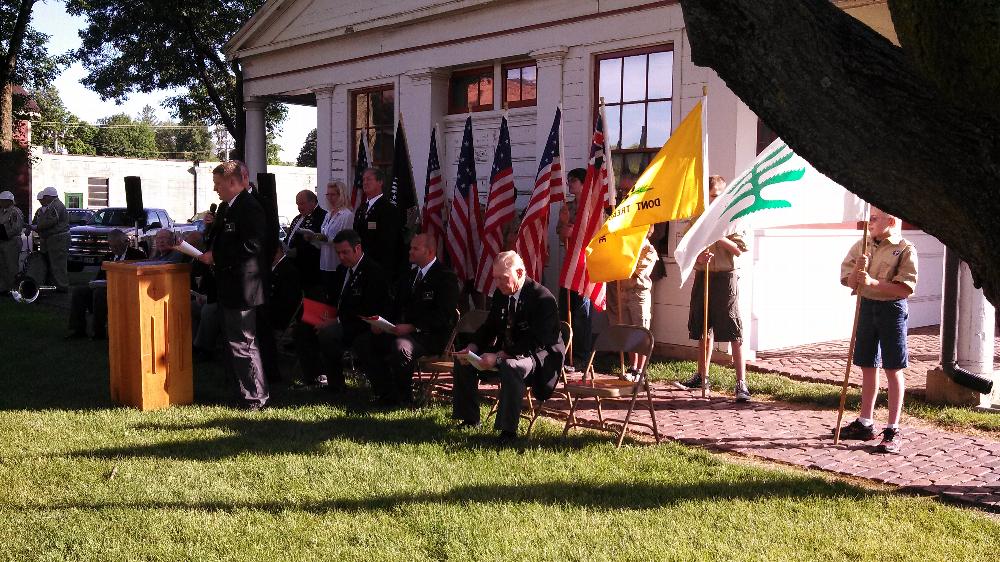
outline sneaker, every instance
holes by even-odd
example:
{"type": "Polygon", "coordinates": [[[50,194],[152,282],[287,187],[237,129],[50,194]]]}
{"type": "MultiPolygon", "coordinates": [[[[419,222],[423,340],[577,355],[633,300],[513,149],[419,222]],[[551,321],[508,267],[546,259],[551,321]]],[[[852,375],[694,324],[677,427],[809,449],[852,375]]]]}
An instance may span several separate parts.
{"type": "Polygon", "coordinates": [[[328,380],[326,375],[324,374],[320,374],[322,375],[318,375],[315,382],[315,386],[320,387],[326,387],[328,384],[328,380]]]}
{"type": "Polygon", "coordinates": [[[892,454],[896,454],[900,452],[902,441],[900,432],[898,428],[887,428],[882,431],[883,438],[881,442],[876,448],[877,452],[892,454]]]}
{"type": "Polygon", "coordinates": [[[737,382],[735,389],[735,400],[738,402],[746,402],[751,400],[751,395],[744,380],[743,382],[737,382]]]}
{"type": "Polygon", "coordinates": [[[625,372],[620,375],[620,378],[626,381],[631,382],[635,382],[638,378],[638,372],[631,368],[625,370],[625,372]]]}
{"type": "Polygon", "coordinates": [[[686,381],[674,381],[671,383],[673,387],[682,390],[691,390],[700,389],[702,386],[702,378],[700,374],[696,374],[686,381]]]}
{"type": "Polygon", "coordinates": [[[857,440],[868,441],[873,439],[877,436],[873,425],[864,425],[857,419],[852,422],[841,429],[840,436],[841,439],[857,440]]]}

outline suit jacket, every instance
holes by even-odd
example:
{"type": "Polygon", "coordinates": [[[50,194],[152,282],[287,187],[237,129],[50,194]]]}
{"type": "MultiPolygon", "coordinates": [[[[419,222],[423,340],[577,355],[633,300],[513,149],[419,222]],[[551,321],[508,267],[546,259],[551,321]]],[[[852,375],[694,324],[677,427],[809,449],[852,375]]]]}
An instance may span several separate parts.
{"type": "Polygon", "coordinates": [[[349,343],[360,334],[371,329],[359,316],[388,316],[390,306],[389,285],[387,277],[382,267],[365,253],[349,283],[343,286],[349,270],[343,263],[339,265],[327,288],[327,303],[337,308],[337,316],[344,330],[344,341],[349,343]]]}
{"type": "MultiPolygon", "coordinates": [[[[129,246],[126,248],[124,260],[127,261],[134,261],[147,259],[145,253],[140,249],[129,246]]],[[[117,256],[112,252],[109,252],[102,257],[101,263],[108,262],[113,262],[117,256]]],[[[94,280],[102,280],[106,279],[106,272],[103,268],[99,268],[94,280]]]]}
{"type": "Polygon", "coordinates": [[[225,308],[246,309],[258,306],[265,302],[265,283],[270,259],[264,255],[264,246],[267,227],[265,213],[258,200],[244,190],[236,198],[232,206],[225,202],[220,206],[213,229],[211,248],[213,253],[218,301],[225,308]]]}
{"type": "Polygon", "coordinates": [[[271,310],[271,322],[274,329],[281,330],[286,329],[302,299],[302,292],[300,278],[300,273],[292,262],[284,257],[277,265],[272,266],[269,282],[269,306],[271,310]]]}
{"type": "Polygon", "coordinates": [[[460,290],[457,275],[438,258],[420,282],[414,284],[419,269],[413,269],[401,279],[397,287],[395,305],[390,319],[395,323],[404,323],[413,324],[418,331],[412,337],[417,340],[432,354],[439,354],[443,351],[454,325],[454,315],[458,302],[460,290]]]}
{"type": "Polygon", "coordinates": [[[391,274],[396,268],[402,225],[401,217],[398,210],[390,201],[388,194],[383,194],[370,209],[366,209],[367,202],[363,202],[355,214],[354,229],[361,238],[365,254],[379,263],[385,271],[391,274]]]}
{"type": "Polygon", "coordinates": [[[559,320],[556,300],[547,288],[528,278],[522,288],[513,319],[510,344],[505,342],[505,333],[508,321],[507,312],[509,297],[498,290],[494,292],[488,317],[472,339],[481,351],[503,351],[510,356],[529,356],[534,359],[535,367],[526,381],[537,399],[544,400],[550,397],[558,381],[558,376],[564,362],[565,348],[559,328],[559,320]]]}
{"type": "Polygon", "coordinates": [[[320,282],[320,249],[304,239],[301,231],[307,230],[319,233],[326,215],[327,211],[318,206],[313,212],[306,216],[299,215],[293,222],[291,226],[292,231],[298,226],[296,233],[288,242],[288,247],[295,250],[294,264],[299,270],[302,285],[306,287],[314,286],[320,282]]]}

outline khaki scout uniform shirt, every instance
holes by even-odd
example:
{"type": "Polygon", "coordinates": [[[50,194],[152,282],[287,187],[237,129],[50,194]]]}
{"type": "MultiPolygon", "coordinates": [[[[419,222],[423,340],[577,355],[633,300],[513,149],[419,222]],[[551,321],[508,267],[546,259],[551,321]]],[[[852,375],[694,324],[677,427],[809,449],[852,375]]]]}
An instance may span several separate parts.
{"type": "Polygon", "coordinates": [[[0,235],[0,242],[8,241],[12,242],[16,241],[20,242],[20,236],[24,228],[24,218],[22,212],[17,206],[12,205],[6,209],[0,209],[0,227],[5,230],[6,237],[0,235]]]}
{"type": "MultiPolygon", "coordinates": [[[[735,260],[736,256],[716,241],[708,248],[714,255],[708,265],[710,272],[731,272],[736,270],[737,266],[735,260]]],[[[743,232],[736,232],[725,237],[735,243],[742,251],[746,252],[748,247],[745,241],[743,232]]],[[[694,271],[705,271],[705,264],[695,262],[694,271]]]]}
{"type": "Polygon", "coordinates": [[[656,262],[659,258],[657,252],[648,239],[644,239],[640,252],[636,267],[632,276],[628,279],[620,281],[621,291],[634,293],[638,295],[645,291],[649,291],[653,285],[651,274],[656,262]]]}
{"type": "Polygon", "coordinates": [[[35,218],[35,222],[38,234],[41,238],[45,238],[69,232],[69,218],[65,207],[59,199],[53,199],[47,206],[41,207],[36,211],[35,218]]]}
{"type": "MultiPolygon", "coordinates": [[[[895,233],[880,242],[872,241],[870,248],[871,256],[868,269],[869,275],[881,282],[894,282],[904,284],[914,292],[917,281],[917,253],[913,244],[895,233]]],[[[854,270],[857,258],[861,256],[862,242],[858,241],[852,247],[843,261],[841,268],[841,282],[846,285],[846,280],[854,270]]],[[[875,294],[871,287],[860,287],[860,293],[862,297],[872,300],[885,301],[899,300],[894,297],[875,294]]]]}

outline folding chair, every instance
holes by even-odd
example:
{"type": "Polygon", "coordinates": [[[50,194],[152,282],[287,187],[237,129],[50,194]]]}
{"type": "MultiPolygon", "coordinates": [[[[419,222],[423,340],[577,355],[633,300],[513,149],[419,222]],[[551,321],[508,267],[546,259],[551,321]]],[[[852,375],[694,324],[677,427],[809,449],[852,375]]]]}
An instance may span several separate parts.
{"type": "Polygon", "coordinates": [[[452,372],[454,365],[454,359],[451,354],[455,349],[455,341],[459,334],[469,335],[475,332],[485,322],[489,312],[485,310],[473,309],[463,315],[456,309],[454,313],[455,325],[442,355],[421,357],[418,361],[414,376],[419,378],[419,392],[422,404],[427,404],[431,402],[434,389],[440,386],[440,375],[452,372]]]}
{"type": "MultiPolygon", "coordinates": [[[[566,362],[571,356],[573,334],[571,325],[563,320],[560,324],[560,332],[564,342],[567,342],[565,359],[559,375],[556,388],[549,400],[561,398],[567,401],[571,408],[573,401],[572,396],[567,393],[565,388],[568,383],[566,362]]],[[[556,416],[567,415],[557,407],[545,405],[547,401],[538,402],[537,406],[532,404],[530,420],[526,435],[530,437],[533,426],[540,415],[544,413],[556,416]]],[[[529,387],[526,392],[526,397],[530,405],[532,400],[530,388],[529,387]]]]}
{"type": "MultiPolygon", "coordinates": [[[[572,399],[569,413],[563,433],[564,438],[572,427],[588,425],[577,420],[576,413],[582,398],[593,397],[597,403],[598,419],[600,423],[599,429],[612,432],[619,432],[617,447],[621,447],[630,423],[651,428],[658,444],[660,440],[645,365],[634,382],[617,379],[598,379],[592,374],[589,381],[585,379],[578,384],[566,384],[563,389],[572,399]],[[605,418],[602,407],[602,400],[625,400],[629,400],[628,410],[624,418],[605,418]],[[645,391],[651,423],[631,421],[631,416],[641,390],[645,391]],[[620,430],[612,424],[621,424],[620,430]]],[[[600,333],[594,345],[585,373],[592,372],[594,356],[598,352],[636,353],[651,357],[654,341],[651,332],[644,327],[625,325],[611,325],[600,333]]]]}

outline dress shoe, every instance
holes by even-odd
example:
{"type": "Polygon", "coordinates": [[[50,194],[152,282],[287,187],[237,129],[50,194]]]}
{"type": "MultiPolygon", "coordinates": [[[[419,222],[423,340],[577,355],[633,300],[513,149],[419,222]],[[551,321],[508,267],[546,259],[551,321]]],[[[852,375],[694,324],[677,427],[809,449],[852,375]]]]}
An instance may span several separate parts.
{"type": "Polygon", "coordinates": [[[249,412],[257,412],[262,411],[269,408],[269,405],[266,403],[262,404],[256,403],[251,403],[249,404],[245,404],[242,409],[249,412]]]}
{"type": "Polygon", "coordinates": [[[514,432],[506,431],[502,431],[497,439],[497,446],[502,448],[505,447],[510,447],[514,443],[517,438],[517,434],[514,432]]]}
{"type": "Polygon", "coordinates": [[[459,423],[457,427],[461,429],[475,429],[481,427],[481,423],[477,421],[468,421],[464,420],[459,423]]]}

